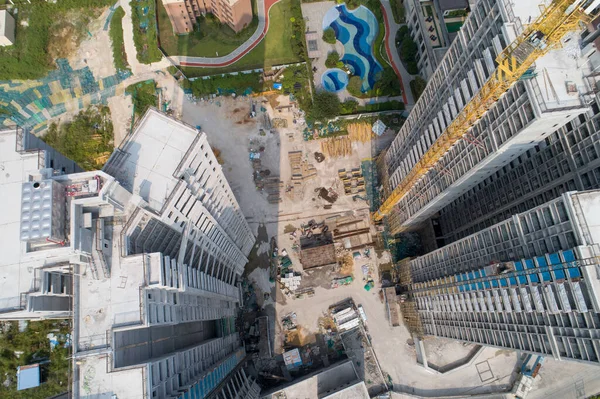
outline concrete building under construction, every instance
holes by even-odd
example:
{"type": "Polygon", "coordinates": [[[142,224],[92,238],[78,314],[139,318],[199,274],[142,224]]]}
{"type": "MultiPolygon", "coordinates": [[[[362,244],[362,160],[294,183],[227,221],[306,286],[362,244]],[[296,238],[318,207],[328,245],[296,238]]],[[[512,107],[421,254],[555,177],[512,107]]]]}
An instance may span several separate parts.
{"type": "Polygon", "coordinates": [[[600,190],[582,192],[570,192],[543,204],[427,254],[402,264],[399,281],[406,287],[407,297],[403,304],[403,315],[411,331],[418,335],[431,335],[551,356],[558,360],[565,359],[596,363],[600,362],[600,282],[598,278],[598,257],[600,253],[600,190]]]}
{"type": "MultiPolygon", "coordinates": [[[[559,129],[569,129],[591,111],[591,103],[595,98],[595,90],[588,78],[593,67],[579,56],[578,41],[566,38],[564,48],[553,50],[536,60],[534,66],[495,100],[463,136],[435,161],[435,165],[409,185],[404,195],[397,201],[388,219],[393,233],[415,228],[450,205],[464,194],[498,175],[508,165],[512,165],[559,129]]],[[[526,23],[537,20],[540,10],[535,3],[516,4],[506,1],[493,1],[481,0],[474,5],[468,18],[429,81],[427,87],[385,155],[383,173],[383,197],[388,198],[406,179],[439,137],[443,135],[467,105],[482,95],[480,91],[498,67],[497,60],[505,48],[526,29],[526,23]]]]}
{"type": "MultiPolygon", "coordinates": [[[[13,302],[13,289],[1,293],[0,304],[16,303],[2,308],[1,317],[8,320],[71,316],[73,320],[72,342],[73,380],[72,390],[74,397],[97,395],[109,397],[178,398],[197,396],[257,398],[260,391],[253,378],[244,371],[246,353],[239,339],[236,323],[237,310],[242,301],[239,280],[254,242],[254,238],[204,134],[153,109],[143,116],[132,133],[112,155],[102,171],[66,173],[39,162],[39,156],[17,154],[9,158],[16,172],[12,182],[2,182],[3,187],[16,187],[10,218],[19,215],[20,220],[10,224],[13,236],[2,230],[3,240],[21,242],[13,247],[10,265],[3,265],[4,274],[22,290],[13,302]]],[[[2,154],[14,152],[14,141],[3,140],[2,154]]]]}

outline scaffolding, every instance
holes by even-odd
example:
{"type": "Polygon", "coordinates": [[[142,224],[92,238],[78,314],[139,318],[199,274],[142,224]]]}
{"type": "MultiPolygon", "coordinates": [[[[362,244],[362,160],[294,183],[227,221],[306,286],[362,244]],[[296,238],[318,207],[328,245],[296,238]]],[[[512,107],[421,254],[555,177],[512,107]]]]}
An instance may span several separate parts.
{"type": "MultiPolygon", "coordinates": [[[[571,0],[556,0],[546,8],[541,9],[541,15],[524,29],[523,33],[501,52],[496,59],[497,69],[481,88],[465,106],[447,128],[418,161],[387,198],[385,202],[374,215],[375,221],[379,221],[393,210],[396,204],[424,177],[432,170],[444,155],[458,142],[465,139],[469,131],[521,76],[530,69],[535,61],[550,50],[560,46],[562,37],[567,33],[576,30],[581,21],[590,21],[589,13],[594,4],[584,11],[578,2],[571,0]]],[[[393,232],[402,232],[402,227],[393,223],[393,232]]]]}
{"type": "Polygon", "coordinates": [[[403,319],[406,326],[408,330],[412,335],[422,338],[424,334],[423,324],[420,316],[417,310],[416,304],[414,300],[406,300],[400,303],[400,307],[403,319]]]}

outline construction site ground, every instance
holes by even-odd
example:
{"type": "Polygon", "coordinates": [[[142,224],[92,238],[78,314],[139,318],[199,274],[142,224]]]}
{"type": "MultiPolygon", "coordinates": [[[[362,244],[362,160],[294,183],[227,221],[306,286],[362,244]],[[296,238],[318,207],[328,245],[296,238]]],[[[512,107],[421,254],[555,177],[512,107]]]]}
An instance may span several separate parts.
{"type": "MultiPolygon", "coordinates": [[[[314,197],[314,187],[336,187],[337,170],[342,168],[351,169],[360,165],[360,161],[371,157],[374,148],[385,146],[395,132],[389,132],[373,143],[352,143],[352,155],[334,159],[328,157],[321,164],[315,161],[313,153],[320,150],[319,140],[303,141],[301,127],[296,127],[293,122],[294,117],[291,111],[278,112],[268,103],[262,104],[270,118],[282,118],[288,121],[287,128],[279,128],[262,136],[259,129],[265,129],[263,115],[259,112],[256,118],[249,118],[252,98],[220,98],[209,101],[183,101],[183,120],[194,126],[200,125],[207,134],[211,145],[220,150],[224,171],[248,221],[257,236],[257,244],[250,257],[247,273],[257,292],[256,299],[258,304],[269,317],[275,355],[282,353],[284,335],[280,317],[295,312],[298,326],[294,342],[299,346],[315,343],[318,335],[323,332],[320,322],[332,304],[351,297],[357,305],[362,305],[367,316],[367,326],[375,352],[384,374],[388,374],[396,391],[428,396],[495,392],[509,387],[516,362],[516,353],[487,348],[479,355],[472,365],[447,375],[435,375],[416,364],[415,347],[409,344],[410,334],[404,326],[392,327],[388,322],[384,304],[380,298],[380,283],[375,277],[375,288],[365,291],[362,266],[369,263],[376,274],[377,264],[390,262],[389,253],[371,251],[370,259],[362,258],[351,264],[352,283],[331,289],[331,280],[348,272],[335,267],[316,268],[302,274],[300,289],[314,288],[314,296],[304,295],[302,300],[286,295],[270,279],[269,258],[270,240],[275,237],[280,251],[286,249],[295,271],[302,271],[297,254],[291,247],[290,232],[313,219],[318,223],[331,216],[352,211],[368,220],[368,204],[362,200],[355,201],[338,190],[339,198],[330,209],[323,209],[324,201],[314,197]],[[278,175],[284,183],[291,178],[287,156],[289,151],[303,151],[307,160],[317,167],[317,177],[306,185],[303,200],[295,202],[284,196],[282,202],[272,205],[265,199],[267,194],[257,191],[252,176],[253,171],[249,157],[249,140],[257,140],[264,149],[260,156],[263,167],[268,167],[272,175],[278,175]],[[475,363],[487,363],[494,377],[483,384],[475,363]],[[264,292],[269,294],[265,300],[264,292]]],[[[435,348],[438,362],[459,360],[469,350],[460,344],[452,342],[435,348]]],[[[288,98],[280,95],[279,102],[284,105],[288,98]]],[[[427,346],[436,340],[428,337],[427,346]]]]}

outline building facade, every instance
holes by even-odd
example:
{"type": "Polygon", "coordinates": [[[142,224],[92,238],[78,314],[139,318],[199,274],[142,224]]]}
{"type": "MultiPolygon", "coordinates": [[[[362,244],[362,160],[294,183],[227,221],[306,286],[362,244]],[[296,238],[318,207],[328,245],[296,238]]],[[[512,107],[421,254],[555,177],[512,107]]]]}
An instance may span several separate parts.
{"type": "Polygon", "coordinates": [[[19,306],[0,314],[5,319],[26,319],[72,316],[73,396],[168,398],[216,395],[224,388],[226,398],[232,388],[242,398],[256,398],[259,390],[253,378],[242,370],[247,355],[237,332],[236,316],[242,300],[239,280],[254,242],[254,238],[204,134],[151,108],[140,120],[134,130],[114,152],[101,172],[55,173],[52,168],[39,169],[20,178],[21,203],[14,204],[20,219],[17,236],[20,240],[16,275],[29,289],[19,296],[19,306]]]}
{"type": "Polygon", "coordinates": [[[172,25],[174,33],[180,35],[192,32],[196,23],[196,19],[207,14],[213,14],[220,22],[229,26],[237,33],[249,25],[252,21],[253,16],[252,11],[252,5],[250,0],[162,0],[172,25]]]}
{"type": "Polygon", "coordinates": [[[418,50],[417,57],[417,64],[419,73],[424,79],[428,79],[433,73],[443,58],[451,43],[456,37],[470,10],[470,3],[466,0],[435,0],[431,1],[409,0],[403,0],[402,3],[405,9],[405,18],[410,36],[417,45],[418,50]]]}
{"type": "Polygon", "coordinates": [[[419,333],[551,356],[555,358],[595,363],[600,362],[600,289],[598,256],[600,252],[600,190],[580,192],[568,192],[553,200],[510,218],[423,256],[404,263],[400,282],[407,287],[408,299],[417,315],[410,327],[419,333]]]}
{"type": "Polygon", "coordinates": [[[587,30],[582,33],[581,53],[586,57],[590,72],[585,78],[590,89],[589,95],[592,99],[589,111],[571,120],[564,126],[545,136],[544,140],[465,192],[434,216],[432,221],[439,226],[437,241],[446,244],[476,232],[508,218],[512,215],[525,211],[557,197],[568,191],[576,190],[580,191],[600,188],[600,132],[599,77],[596,72],[600,66],[600,55],[597,47],[599,32],[597,28],[600,17],[588,24],[587,30]]]}
{"type": "MultiPolygon", "coordinates": [[[[585,76],[589,73],[590,65],[570,55],[570,51],[562,49],[553,51],[536,61],[536,71],[513,85],[470,130],[466,136],[449,150],[427,174],[411,187],[407,195],[400,200],[390,218],[393,233],[414,228],[440,211],[466,192],[492,176],[508,164],[521,156],[570,121],[589,111],[592,91],[585,76]]],[[[428,82],[427,87],[385,155],[384,186],[384,198],[398,186],[433,143],[446,129],[465,105],[479,90],[496,68],[495,58],[523,29],[523,23],[535,19],[540,12],[533,7],[521,6],[505,1],[483,1],[476,2],[457,36],[428,82]]]]}

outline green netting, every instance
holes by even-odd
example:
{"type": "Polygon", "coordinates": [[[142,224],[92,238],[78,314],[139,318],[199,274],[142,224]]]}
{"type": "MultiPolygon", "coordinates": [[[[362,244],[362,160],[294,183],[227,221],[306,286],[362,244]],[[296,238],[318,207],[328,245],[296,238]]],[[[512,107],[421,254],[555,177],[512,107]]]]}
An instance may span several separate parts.
{"type": "Polygon", "coordinates": [[[91,97],[91,104],[106,103],[107,99],[115,95],[117,85],[132,74],[128,71],[119,71],[117,74],[96,80],[88,66],[74,71],[66,59],[60,59],[56,61],[57,69],[49,73],[45,77],[35,81],[0,81],[0,103],[5,103],[8,114],[0,116],[0,124],[4,124],[8,118],[23,127],[28,128],[35,126],[40,129],[37,125],[46,121],[47,117],[55,117],[67,111],[65,103],[77,99],[76,105],[79,109],[83,108],[84,102],[81,97],[86,95],[91,97]]]}

